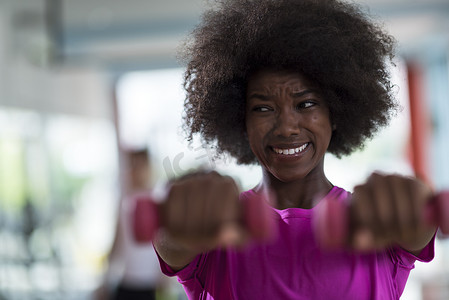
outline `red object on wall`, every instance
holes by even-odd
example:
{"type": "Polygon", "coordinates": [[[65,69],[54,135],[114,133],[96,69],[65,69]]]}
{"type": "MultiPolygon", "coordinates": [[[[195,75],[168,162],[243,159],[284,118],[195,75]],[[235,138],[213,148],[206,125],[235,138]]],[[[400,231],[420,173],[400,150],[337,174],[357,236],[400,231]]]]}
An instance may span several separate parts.
{"type": "Polygon", "coordinates": [[[430,132],[431,126],[429,113],[425,99],[424,92],[424,86],[423,73],[419,66],[415,64],[409,63],[407,66],[407,73],[409,97],[410,111],[411,134],[410,149],[410,157],[412,166],[416,176],[427,183],[431,184],[429,173],[428,159],[429,157],[429,150],[430,132]]]}

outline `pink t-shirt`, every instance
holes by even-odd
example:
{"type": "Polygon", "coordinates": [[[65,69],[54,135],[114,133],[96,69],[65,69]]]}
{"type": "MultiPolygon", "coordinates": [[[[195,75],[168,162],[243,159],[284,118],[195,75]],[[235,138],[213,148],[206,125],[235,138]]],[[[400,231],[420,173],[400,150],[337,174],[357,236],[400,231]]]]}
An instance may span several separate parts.
{"type": "MultiPolygon", "coordinates": [[[[229,249],[219,249],[199,255],[186,268],[174,273],[167,264],[159,258],[162,271],[169,276],[177,276],[179,281],[184,287],[189,299],[213,299],[217,300],[244,299],[308,299],[354,299],[358,300],[371,299],[399,299],[404,289],[410,270],[414,268],[415,260],[426,262],[432,261],[434,254],[434,238],[417,257],[398,247],[393,247],[381,252],[363,254],[342,250],[330,252],[321,250],[317,244],[312,231],[311,216],[314,209],[289,208],[284,210],[274,210],[273,216],[278,224],[278,233],[276,238],[268,243],[259,244],[254,243],[243,250],[229,249]]],[[[343,201],[349,195],[345,190],[335,187],[329,192],[343,201]]],[[[241,194],[242,202],[254,191],[251,190],[241,194]]]]}

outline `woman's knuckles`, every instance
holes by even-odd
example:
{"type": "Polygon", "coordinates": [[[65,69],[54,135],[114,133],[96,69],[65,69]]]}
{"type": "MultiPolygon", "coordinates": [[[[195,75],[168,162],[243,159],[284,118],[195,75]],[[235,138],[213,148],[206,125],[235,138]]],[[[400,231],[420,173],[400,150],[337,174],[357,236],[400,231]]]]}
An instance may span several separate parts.
{"type": "Polygon", "coordinates": [[[227,230],[224,235],[221,232],[223,227],[231,225],[231,229],[240,224],[241,209],[238,197],[239,193],[238,189],[232,178],[220,175],[216,173],[212,173],[200,174],[188,177],[173,183],[170,187],[167,198],[164,204],[165,215],[168,216],[167,222],[164,226],[172,236],[182,239],[183,243],[196,244],[194,243],[207,244],[218,243],[220,234],[223,235],[222,239],[226,244],[239,240],[238,236],[240,231],[234,230],[227,230]]]}

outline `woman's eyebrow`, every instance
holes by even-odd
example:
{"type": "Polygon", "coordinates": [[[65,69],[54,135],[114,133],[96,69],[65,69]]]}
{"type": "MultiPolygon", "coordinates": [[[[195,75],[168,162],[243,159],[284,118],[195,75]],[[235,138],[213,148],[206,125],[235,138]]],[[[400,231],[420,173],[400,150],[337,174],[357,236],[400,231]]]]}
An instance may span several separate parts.
{"type": "Polygon", "coordinates": [[[314,89],[307,89],[305,90],[299,91],[295,91],[291,93],[292,96],[296,98],[298,98],[303,97],[303,96],[308,94],[315,93],[315,94],[319,92],[318,91],[314,89]]]}
{"type": "MultiPolygon", "coordinates": [[[[264,101],[268,101],[268,100],[272,99],[273,96],[266,94],[258,92],[251,92],[253,93],[249,93],[248,100],[252,99],[256,99],[264,101]]],[[[307,90],[297,91],[291,92],[290,96],[297,98],[303,97],[304,95],[311,94],[316,94],[319,92],[315,89],[305,89],[307,90]]]]}
{"type": "Polygon", "coordinates": [[[258,100],[268,101],[271,97],[265,94],[257,93],[259,92],[253,92],[255,93],[250,93],[248,97],[248,99],[260,99],[258,100]]]}

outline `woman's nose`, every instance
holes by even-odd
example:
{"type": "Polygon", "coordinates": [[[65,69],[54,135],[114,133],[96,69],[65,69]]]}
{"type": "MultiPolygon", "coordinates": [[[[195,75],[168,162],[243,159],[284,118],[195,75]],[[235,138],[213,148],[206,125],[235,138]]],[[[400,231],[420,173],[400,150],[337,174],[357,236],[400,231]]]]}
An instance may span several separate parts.
{"type": "Polygon", "coordinates": [[[278,115],[276,119],[276,125],[275,123],[274,133],[277,135],[285,137],[289,137],[293,135],[298,135],[300,131],[299,120],[298,116],[292,111],[281,111],[278,115]]]}

